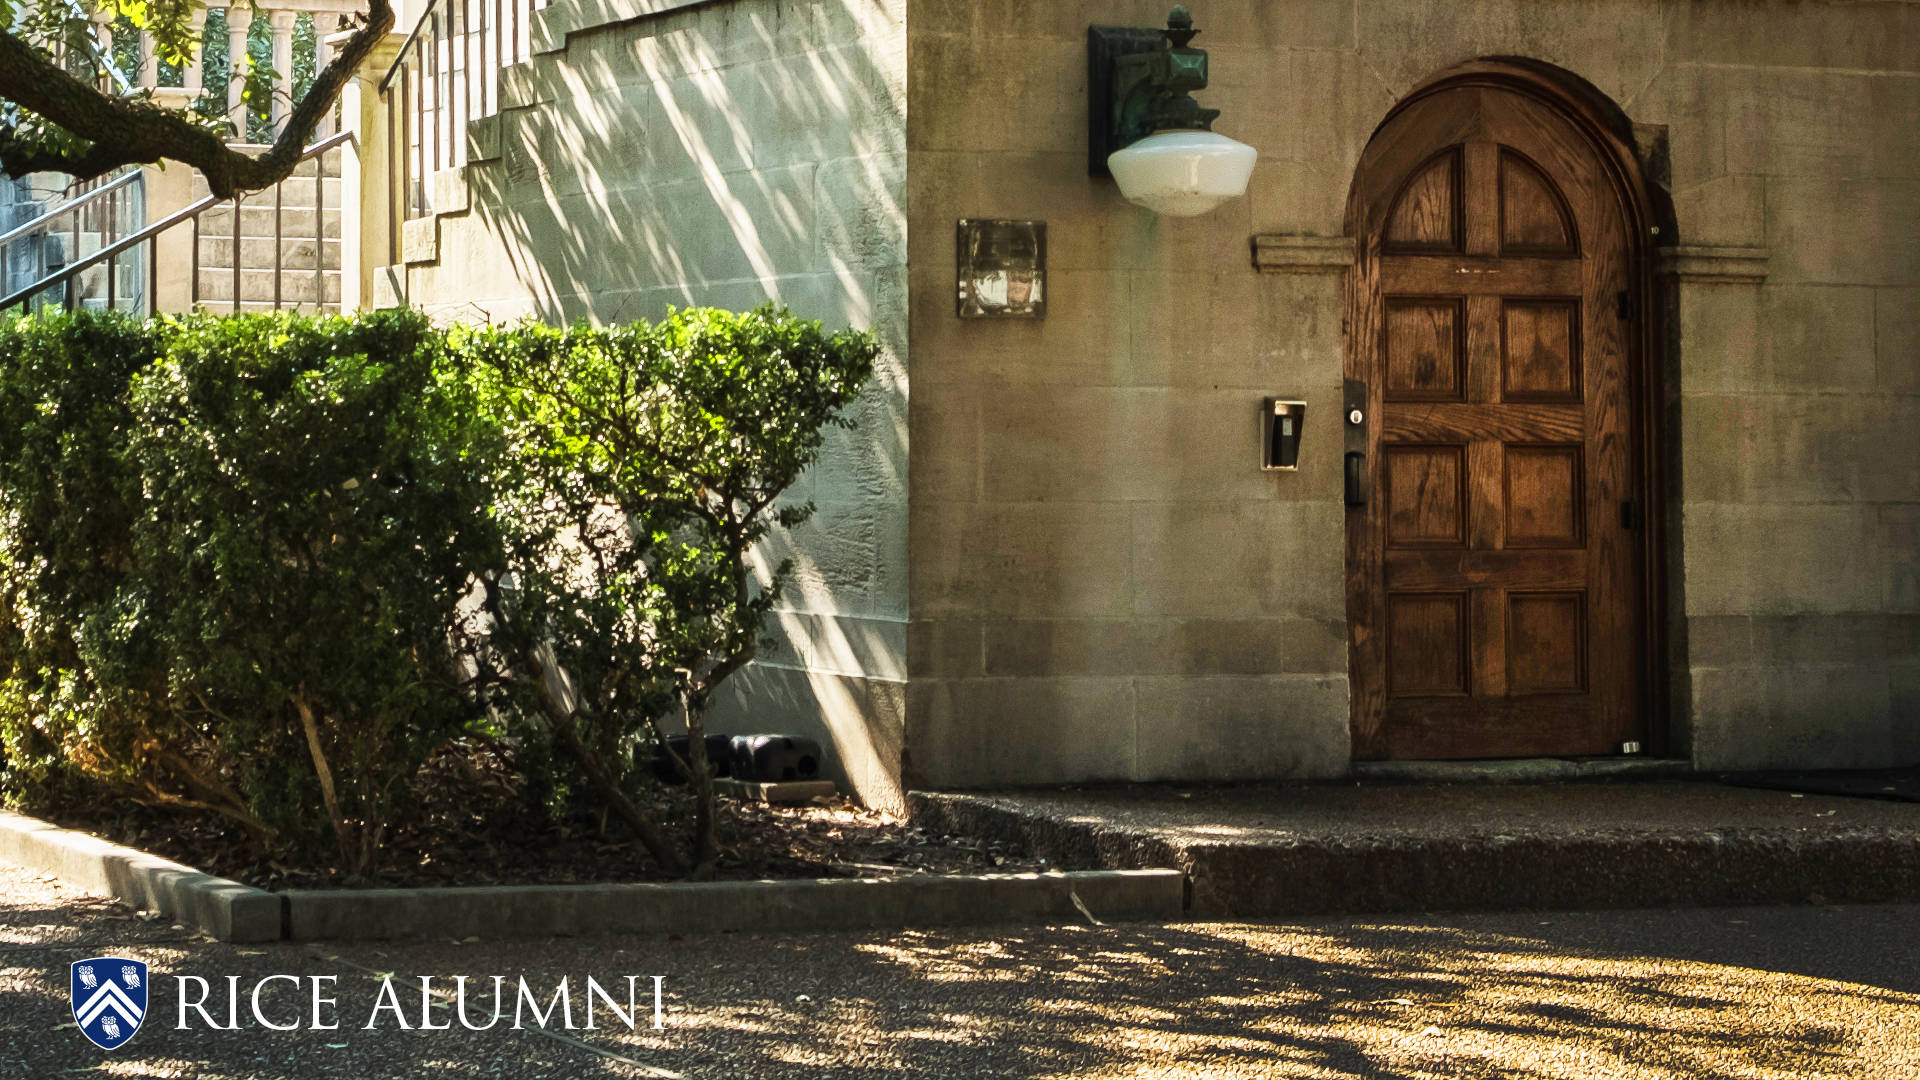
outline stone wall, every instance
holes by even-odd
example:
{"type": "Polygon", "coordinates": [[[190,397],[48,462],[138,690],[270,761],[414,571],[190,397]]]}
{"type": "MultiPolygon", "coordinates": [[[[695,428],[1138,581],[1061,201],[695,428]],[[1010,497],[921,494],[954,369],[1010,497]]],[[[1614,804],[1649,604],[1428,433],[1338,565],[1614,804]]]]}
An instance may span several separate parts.
{"type": "Polygon", "coordinates": [[[1920,339],[1920,91],[1920,5],[1843,4],[1689,5],[1675,11],[1665,37],[1667,59],[1631,108],[1637,118],[1669,124],[1682,244],[1758,247],[1765,257],[1764,280],[1678,282],[1678,466],[1686,660],[1678,708],[1690,722],[1695,760],[1706,767],[1855,766],[1920,761],[1920,339]]]}
{"type": "Polygon", "coordinates": [[[874,325],[889,347],[857,432],[837,439],[803,492],[822,512],[792,544],[800,574],[775,653],[740,677],[730,709],[741,725],[827,732],[863,797],[896,806],[902,778],[933,787],[1117,779],[1334,776],[1348,768],[1348,699],[1338,409],[1343,345],[1345,196],[1362,147],[1393,103],[1428,75],[1482,55],[1530,56],[1584,77],[1635,120],[1644,160],[1669,191],[1679,226],[1662,263],[1669,411],[1672,745],[1702,767],[1868,764],[1920,760],[1920,137],[1920,4],[1904,2],[1573,0],[1208,0],[1192,5],[1214,68],[1203,102],[1225,112],[1217,127],[1262,152],[1249,196],[1200,219],[1154,219],[1086,172],[1085,37],[1088,24],[1160,26],[1171,0],[820,0],[558,0],[535,29],[543,54],[506,74],[503,115],[472,128],[474,166],[432,179],[437,215],[408,224],[385,290],[451,318],[619,319],[658,314],[669,302],[748,306],[772,295],[832,324],[874,325]],[[1041,218],[1049,223],[1049,316],[1039,323],[954,318],[954,220],[961,217],[1041,218]],[[1266,395],[1301,397],[1310,407],[1300,473],[1260,473],[1254,410],[1266,395]],[[1270,237],[1257,272],[1249,243],[1270,237]]]}
{"type": "Polygon", "coordinates": [[[1312,5],[1195,4],[1215,79],[1204,103],[1228,110],[1218,129],[1257,146],[1263,159],[1251,196],[1198,219],[1160,219],[1125,204],[1110,181],[1087,176],[1086,26],[1165,24],[1166,3],[916,5],[909,21],[909,218],[914,350],[910,778],[933,786],[1128,778],[1334,776],[1348,764],[1343,515],[1338,473],[1342,295],[1339,274],[1256,275],[1248,243],[1256,230],[1338,235],[1345,170],[1392,97],[1361,70],[1350,47],[1351,7],[1338,25],[1317,26],[1312,5]],[[953,220],[959,217],[1039,218],[1048,221],[1048,316],[1043,322],[963,322],[953,317],[953,220]],[[1259,472],[1257,409],[1263,395],[1299,397],[1309,404],[1301,473],[1259,472]],[[1333,144],[1312,163],[1300,125],[1320,126],[1333,144]],[[1332,81],[1303,100],[1300,85],[1332,81]]]}
{"type": "Polygon", "coordinates": [[[736,678],[712,720],[715,730],[790,731],[821,737],[841,766],[841,777],[871,803],[899,807],[898,756],[904,704],[906,597],[905,57],[903,0],[559,2],[535,18],[535,59],[504,72],[501,114],[470,127],[470,166],[432,177],[434,214],[404,225],[401,264],[376,277],[375,289],[449,319],[499,320],[528,315],[557,323],[583,318],[600,323],[661,315],[669,304],[748,308],[772,298],[830,326],[873,327],[886,344],[878,374],[857,412],[858,430],[833,433],[824,459],[792,493],[819,508],[812,521],[762,554],[764,567],[791,556],[797,571],[762,659],[736,678]]]}
{"type": "Polygon", "coordinates": [[[915,3],[909,18],[908,203],[913,348],[909,780],[934,786],[1115,779],[1331,776],[1347,768],[1347,689],[1338,420],[1344,281],[1317,257],[1277,258],[1292,273],[1256,273],[1249,238],[1276,233],[1310,254],[1342,235],[1350,175],[1370,133],[1396,99],[1429,75],[1481,55],[1548,60],[1590,81],[1640,123],[1646,157],[1666,170],[1679,226],[1669,274],[1672,530],[1673,744],[1703,768],[1893,763],[1920,759],[1920,295],[1920,4],[1459,0],[1214,0],[1190,5],[1211,55],[1217,128],[1262,152],[1249,196],[1200,219],[1154,219],[1086,170],[1085,37],[1088,24],[1161,26],[1166,1],[915,3]],[[964,322],[953,317],[955,218],[1039,218],[1049,222],[1049,314],[1044,322],[964,322]],[[1266,394],[1309,402],[1301,473],[1262,475],[1252,418],[1266,394]]]}

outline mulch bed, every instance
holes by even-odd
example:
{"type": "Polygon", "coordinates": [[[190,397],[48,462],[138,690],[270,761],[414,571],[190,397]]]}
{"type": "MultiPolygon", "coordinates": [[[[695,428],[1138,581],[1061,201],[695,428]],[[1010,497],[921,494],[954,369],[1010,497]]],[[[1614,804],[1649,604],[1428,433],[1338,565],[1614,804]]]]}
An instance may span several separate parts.
{"type": "MultiPolygon", "coordinates": [[[[618,820],[584,812],[557,819],[519,797],[519,779],[498,748],[471,744],[451,748],[424,767],[413,788],[427,812],[389,837],[383,869],[372,879],[349,880],[333,868],[294,865],[258,850],[240,829],[210,815],[196,816],[120,801],[27,808],[47,820],[260,888],[395,887],[672,881],[660,872],[618,820]]],[[[928,832],[838,797],[802,806],[775,806],[721,799],[716,810],[721,849],[717,880],[734,880],[1044,871],[1052,867],[1010,843],[928,832]]],[[[669,788],[652,796],[657,809],[687,799],[669,788]]],[[[691,820],[683,815],[660,819],[676,823],[691,820]]]]}

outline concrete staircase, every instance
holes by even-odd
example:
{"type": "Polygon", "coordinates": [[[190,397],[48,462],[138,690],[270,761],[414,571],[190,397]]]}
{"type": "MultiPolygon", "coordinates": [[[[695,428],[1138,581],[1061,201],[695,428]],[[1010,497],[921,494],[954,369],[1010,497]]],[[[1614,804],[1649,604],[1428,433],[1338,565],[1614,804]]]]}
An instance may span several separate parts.
{"type": "MultiPolygon", "coordinates": [[[[10,294],[90,257],[144,225],[140,185],[128,188],[121,173],[73,185],[57,184],[35,187],[22,183],[0,182],[0,232],[19,231],[0,255],[0,295],[10,294]]],[[[111,290],[107,263],[85,268],[66,283],[51,285],[30,299],[33,306],[65,304],[70,294],[76,307],[103,309],[111,292],[116,305],[124,306],[142,297],[147,266],[138,255],[113,262],[111,290]]]]}
{"type": "MultiPolygon", "coordinates": [[[[267,311],[282,307],[338,312],[341,293],[340,148],[301,164],[280,186],[277,231],[274,189],[245,196],[238,209],[238,240],[235,235],[235,209],[232,202],[214,205],[196,219],[194,302],[212,311],[267,311]],[[239,304],[235,307],[237,253],[239,304]]],[[[194,175],[192,197],[196,201],[209,194],[204,178],[194,175]]]]}
{"type": "MultiPolygon", "coordinates": [[[[39,241],[46,247],[47,269],[51,272],[85,259],[97,252],[110,241],[106,235],[96,230],[87,229],[76,231],[60,231],[39,241]]],[[[85,270],[63,287],[58,287],[45,295],[50,302],[62,296],[61,288],[74,290],[77,306],[91,310],[105,310],[108,297],[108,267],[103,264],[85,270]]],[[[140,269],[136,261],[118,263],[113,270],[118,279],[114,282],[116,299],[127,297],[129,288],[138,290],[140,269]]],[[[28,265],[21,268],[24,272],[9,275],[8,288],[29,283],[36,269],[28,265]]]]}

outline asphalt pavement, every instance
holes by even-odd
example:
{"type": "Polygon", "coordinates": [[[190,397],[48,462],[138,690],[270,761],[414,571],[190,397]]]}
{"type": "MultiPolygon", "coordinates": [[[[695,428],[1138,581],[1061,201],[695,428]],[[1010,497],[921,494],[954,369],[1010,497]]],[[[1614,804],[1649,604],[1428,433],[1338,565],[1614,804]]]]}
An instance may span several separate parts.
{"type": "Polygon", "coordinates": [[[0,1080],[70,1076],[238,1078],[577,1078],[678,1076],[703,1080],[876,1080],[883,1077],[1450,1078],[1711,1078],[1723,1080],[1920,1077],[1920,906],[1817,906],[1318,919],[1268,925],[1214,923],[654,938],[637,936],[508,943],[235,946],[216,943],[0,863],[0,1080]],[[71,1024],[67,965],[100,954],[147,961],[151,996],[140,1032],[117,1052],[99,1051],[71,1024]],[[461,1028],[452,997],[455,975],[468,975],[468,1022],[480,1027],[492,1016],[492,977],[501,975],[519,1031],[504,1017],[484,1032],[461,1028]],[[635,975],[634,1030],[583,987],[590,976],[624,1007],[635,975]],[[207,980],[206,1014],[181,1009],[181,978],[207,980]],[[551,996],[566,976],[576,1028],[568,1032],[551,996]],[[542,1029],[516,993],[523,977],[549,1021],[542,1029]],[[431,977],[426,1020],[447,1030],[421,1030],[421,976],[431,977]],[[661,1028],[653,1029],[652,976],[662,977],[661,1028]],[[239,1016],[235,1030],[210,1029],[226,1022],[229,984],[239,1016]],[[263,1020],[297,1030],[269,1031],[251,1013],[257,984],[263,1020]],[[314,996],[325,998],[319,1019],[339,1026],[314,1031],[314,996]],[[584,1030],[584,996],[596,1007],[595,1030],[584,1030]]]}

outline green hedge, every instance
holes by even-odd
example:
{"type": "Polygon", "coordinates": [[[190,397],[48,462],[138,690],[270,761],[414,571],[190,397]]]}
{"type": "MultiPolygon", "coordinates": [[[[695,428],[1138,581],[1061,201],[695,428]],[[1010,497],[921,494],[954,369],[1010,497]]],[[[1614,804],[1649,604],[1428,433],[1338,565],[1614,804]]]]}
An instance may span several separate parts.
{"type": "Polygon", "coordinates": [[[408,814],[407,780],[446,741],[479,726],[520,736],[528,763],[563,759],[669,870],[696,871],[712,865],[711,797],[704,760],[686,762],[698,799],[686,832],[643,811],[632,754],[670,712],[697,731],[714,686],[751,657],[785,567],[764,590],[750,580],[747,552],[770,528],[804,519],[807,506],[776,506],[870,373],[874,342],[764,309],[742,314],[698,309],[619,329],[433,328],[413,312],[318,318],[287,315],[164,319],[143,325],[96,315],[0,321],[0,738],[8,797],[35,799],[86,786],[240,822],[262,847],[358,875],[378,869],[381,839],[408,814]]]}

